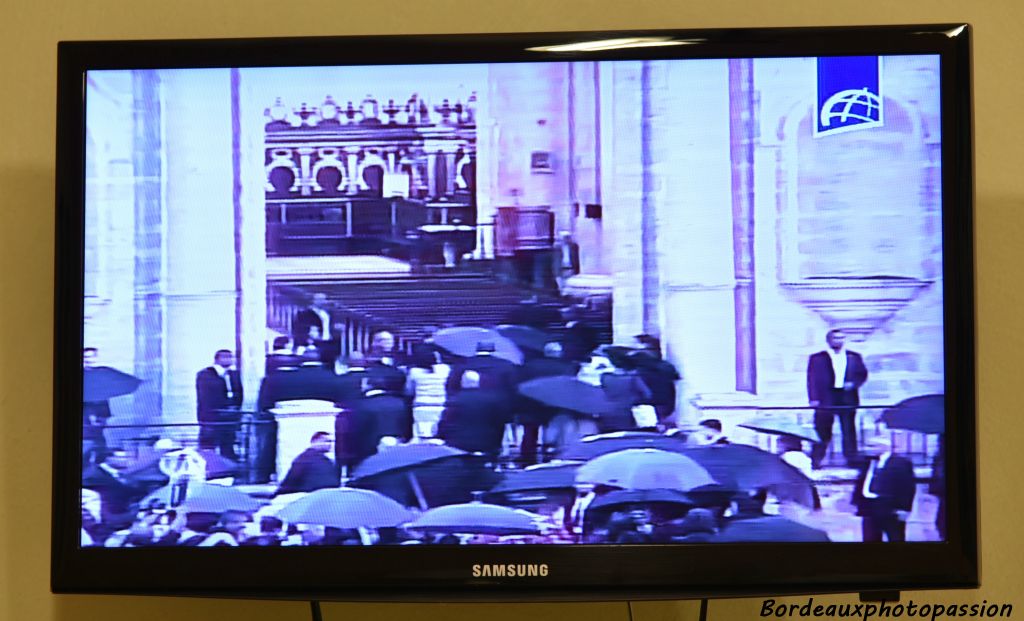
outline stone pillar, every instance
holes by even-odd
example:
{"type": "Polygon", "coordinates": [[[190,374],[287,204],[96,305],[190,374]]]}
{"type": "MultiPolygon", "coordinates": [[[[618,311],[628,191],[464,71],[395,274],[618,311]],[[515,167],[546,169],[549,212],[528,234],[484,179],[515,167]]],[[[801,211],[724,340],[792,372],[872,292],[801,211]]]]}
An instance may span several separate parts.
{"type": "Polygon", "coordinates": [[[428,199],[436,198],[437,194],[437,166],[438,152],[436,152],[432,146],[427,149],[427,170],[428,192],[428,199]]]}
{"type": "Polygon", "coordinates": [[[266,252],[266,217],[265,194],[262,188],[264,139],[263,99],[266,89],[257,88],[258,84],[245,69],[232,71],[232,114],[233,136],[234,200],[237,224],[238,278],[240,297],[236,344],[239,367],[246,397],[246,407],[254,407],[261,379],[265,369],[265,355],[268,350],[266,252]]]}
{"type": "Polygon", "coordinates": [[[605,168],[609,185],[604,192],[604,218],[607,230],[614,230],[615,240],[611,252],[611,270],[614,282],[613,297],[613,338],[618,343],[630,343],[633,336],[643,331],[643,309],[642,214],[643,166],[640,115],[642,108],[641,63],[629,61],[603,64],[601,69],[608,68],[611,96],[610,125],[607,129],[611,149],[604,150],[609,166],[605,168]]]}
{"type": "Polygon", "coordinates": [[[166,422],[195,422],[195,374],[212,363],[214,352],[219,349],[234,350],[236,345],[236,296],[235,216],[233,204],[232,126],[230,70],[205,70],[202,75],[174,70],[160,72],[164,95],[164,168],[168,179],[165,196],[166,214],[166,273],[167,311],[166,317],[164,418],[166,422]]]}
{"type": "Polygon", "coordinates": [[[163,195],[165,186],[163,176],[163,105],[159,72],[150,70],[132,71],[134,123],[132,158],[135,182],[134,201],[135,223],[134,248],[135,339],[134,374],[144,382],[133,395],[133,410],[140,422],[156,422],[162,410],[164,379],[164,343],[165,307],[163,271],[166,259],[165,253],[166,213],[163,195]]]}
{"type": "MultiPolygon", "coordinates": [[[[611,136],[611,108],[610,79],[601,80],[602,63],[576,63],[571,74],[572,93],[569,112],[573,152],[571,160],[574,193],[572,197],[575,215],[571,223],[573,237],[580,247],[580,273],[568,280],[566,290],[569,294],[583,296],[610,296],[613,288],[606,251],[610,252],[612,231],[603,225],[608,214],[603,198],[603,187],[606,183],[601,174],[602,168],[612,151],[608,140],[611,136]],[[602,205],[603,211],[601,218],[587,218],[585,208],[587,204],[602,205]]],[[[606,75],[612,67],[604,64],[606,75]]]]}
{"type": "MultiPolygon", "coordinates": [[[[87,85],[85,187],[84,289],[83,346],[99,348],[99,364],[135,373],[136,313],[134,285],[136,259],[134,245],[135,227],[134,116],[132,71],[111,71],[90,75],[87,85]]],[[[111,399],[112,424],[154,422],[135,415],[135,396],[111,399]]],[[[115,444],[120,438],[138,434],[108,430],[107,440],[115,444]]],[[[148,412],[158,417],[159,412],[148,412]]]]}
{"type": "Polygon", "coordinates": [[[359,188],[358,167],[358,158],[360,150],[358,147],[346,147],[345,151],[347,158],[347,178],[348,182],[347,189],[348,194],[352,195],[357,193],[359,188]]]}
{"type": "Polygon", "coordinates": [[[456,152],[458,148],[457,144],[452,143],[445,146],[444,152],[445,168],[446,175],[445,184],[445,194],[454,194],[456,187],[455,181],[456,175],[456,152]]]}
{"type": "Polygon", "coordinates": [[[654,205],[657,259],[662,290],[659,324],[667,358],[678,366],[684,378],[678,406],[684,423],[693,422],[697,413],[688,409],[690,398],[720,393],[732,393],[736,389],[735,280],[731,171],[728,67],[725,59],[681,63],[663,62],[651,63],[649,120],[648,201],[654,205]]]}

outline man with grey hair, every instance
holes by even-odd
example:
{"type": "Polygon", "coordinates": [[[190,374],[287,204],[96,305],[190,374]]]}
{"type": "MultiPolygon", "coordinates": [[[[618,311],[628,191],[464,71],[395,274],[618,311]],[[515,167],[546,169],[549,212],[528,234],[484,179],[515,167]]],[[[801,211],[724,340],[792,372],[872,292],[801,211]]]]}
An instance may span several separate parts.
{"type": "MultiPolygon", "coordinates": [[[[520,448],[520,460],[525,464],[534,463],[537,459],[540,426],[547,425],[558,412],[558,409],[545,406],[525,397],[518,396],[516,402],[517,422],[524,428],[520,448]]],[[[520,370],[520,383],[544,377],[561,376],[576,376],[578,365],[563,358],[563,349],[561,343],[555,341],[544,344],[544,357],[529,359],[520,370]]]]}
{"type": "Polygon", "coordinates": [[[916,490],[916,481],[913,465],[910,460],[894,453],[890,440],[884,436],[878,436],[869,449],[873,454],[861,468],[853,490],[852,503],[857,509],[857,515],[862,517],[862,537],[864,542],[883,542],[883,537],[890,542],[903,542],[906,538],[906,524],[913,506],[916,490]]]}
{"type": "Polygon", "coordinates": [[[481,374],[474,370],[465,370],[461,377],[461,390],[449,398],[448,403],[442,414],[438,427],[438,436],[450,446],[471,452],[480,452],[492,460],[496,460],[501,450],[505,426],[510,420],[508,416],[503,397],[497,392],[481,388],[481,374]]]}

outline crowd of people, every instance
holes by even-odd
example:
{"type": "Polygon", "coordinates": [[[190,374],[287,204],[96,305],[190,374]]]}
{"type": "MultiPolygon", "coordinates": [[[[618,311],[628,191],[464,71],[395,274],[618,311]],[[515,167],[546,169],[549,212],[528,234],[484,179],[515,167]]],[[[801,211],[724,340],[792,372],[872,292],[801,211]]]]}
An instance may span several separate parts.
{"type": "MultiPolygon", "coordinates": [[[[332,326],[323,295],[316,295],[310,305],[295,315],[291,337],[281,336],[274,341],[256,402],[259,421],[255,481],[268,482],[274,472],[275,427],[271,410],[280,402],[302,399],[329,401],[341,409],[335,429],[335,463],[349,470],[374,453],[380,444],[440,440],[461,450],[484,453],[496,460],[506,447],[506,428],[513,422],[520,432],[514,452],[519,465],[528,465],[543,457],[540,451],[591,433],[637,429],[634,407],[648,404],[658,417],[644,425],[664,429],[672,424],[679,373],[662,358],[658,338],[640,334],[635,348],[617,348],[615,363],[602,351],[595,327],[571,318],[556,333],[546,332],[561,315],[528,299],[507,318],[548,337],[533,348],[523,347],[521,365],[507,359],[492,340],[479,340],[472,355],[455,355],[432,340],[430,333],[406,351],[397,351],[395,336],[383,330],[373,334],[369,351],[341,354],[340,331],[332,326]],[[557,409],[520,395],[517,388],[526,381],[553,376],[573,377],[601,388],[613,406],[598,417],[557,409]],[[541,436],[541,428],[546,428],[548,443],[541,436]]],[[[233,412],[241,401],[241,386],[231,366],[230,352],[217,352],[213,366],[200,372],[197,382],[200,422],[209,422],[209,431],[201,434],[202,445],[233,458],[234,452],[215,440],[235,433],[227,423],[238,418],[233,412]]]]}
{"type": "MultiPolygon", "coordinates": [[[[697,447],[730,445],[720,421],[710,418],[684,433],[675,423],[677,369],[663,358],[658,338],[639,334],[631,347],[616,347],[600,343],[596,329],[569,312],[568,319],[530,299],[511,312],[507,322],[544,336],[519,346],[521,356],[511,359],[485,329],[471,351],[455,353],[430,332],[406,350],[397,349],[395,336],[385,329],[372,334],[370,349],[342,354],[340,331],[334,326],[321,294],[293,318],[293,334],[274,339],[256,401],[255,448],[249,481],[272,489],[266,500],[343,486],[364,460],[393,446],[423,443],[441,444],[482,456],[491,469],[521,469],[547,460],[561,449],[594,434],[635,431],[675,437],[697,447]],[[278,428],[272,411],[283,402],[312,399],[329,402],[339,410],[333,428],[317,432],[285,472],[277,470],[278,428]],[[602,397],[599,412],[525,395],[521,387],[542,378],[562,378],[591,387],[602,397]]],[[[769,512],[767,488],[706,495],[701,501],[658,506],[636,501],[584,511],[604,490],[590,488],[576,497],[545,508],[537,535],[456,537],[395,528],[339,529],[313,524],[291,524],[261,511],[188,511],[174,502],[142,500],[174,476],[138,479],[139,470],[122,450],[109,450],[103,432],[111,411],[106,401],[85,402],[83,416],[83,545],[129,546],[304,545],[458,543],[512,543],[549,542],[602,543],[642,543],[743,540],[740,533],[755,520],[786,520],[769,512]]],[[[851,501],[862,521],[864,541],[903,541],[916,485],[911,462],[888,449],[866,459],[859,453],[852,419],[867,372],[858,353],[845,351],[843,332],[834,329],[827,334],[828,348],[808,359],[808,394],[819,439],[806,454],[801,439],[783,435],[778,443],[780,458],[811,479],[821,464],[836,416],[841,422],[843,456],[859,471],[851,501]]],[[[206,455],[238,461],[237,438],[245,391],[231,351],[221,349],[196,376],[198,450],[206,455]]],[[[95,368],[96,350],[88,347],[83,356],[85,371],[95,368]]],[[[824,532],[801,531],[797,540],[828,540],[824,532]]]]}

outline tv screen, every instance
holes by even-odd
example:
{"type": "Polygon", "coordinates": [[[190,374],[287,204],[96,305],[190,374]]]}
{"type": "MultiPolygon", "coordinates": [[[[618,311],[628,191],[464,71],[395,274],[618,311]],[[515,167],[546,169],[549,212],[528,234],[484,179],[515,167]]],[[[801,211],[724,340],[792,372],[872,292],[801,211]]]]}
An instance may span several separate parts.
{"type": "Polygon", "coordinates": [[[59,81],[54,586],[57,590],[409,597],[429,591],[451,597],[518,592],[599,597],[602,591],[635,595],[963,586],[976,581],[973,479],[973,371],[969,66],[966,26],[888,28],[61,44],[59,81]],[[163,562],[188,570],[176,577],[145,576],[163,562]],[[774,554],[803,560],[773,576],[774,554]]]}

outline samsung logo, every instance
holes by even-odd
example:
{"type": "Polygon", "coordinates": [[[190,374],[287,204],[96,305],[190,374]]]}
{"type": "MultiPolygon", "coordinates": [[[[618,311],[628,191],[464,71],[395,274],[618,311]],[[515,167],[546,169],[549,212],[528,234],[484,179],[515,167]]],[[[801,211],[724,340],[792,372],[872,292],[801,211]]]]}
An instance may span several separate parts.
{"type": "Polygon", "coordinates": [[[488,577],[508,578],[513,577],[548,577],[549,569],[547,564],[485,564],[485,565],[472,565],[472,574],[473,578],[488,577]]]}

